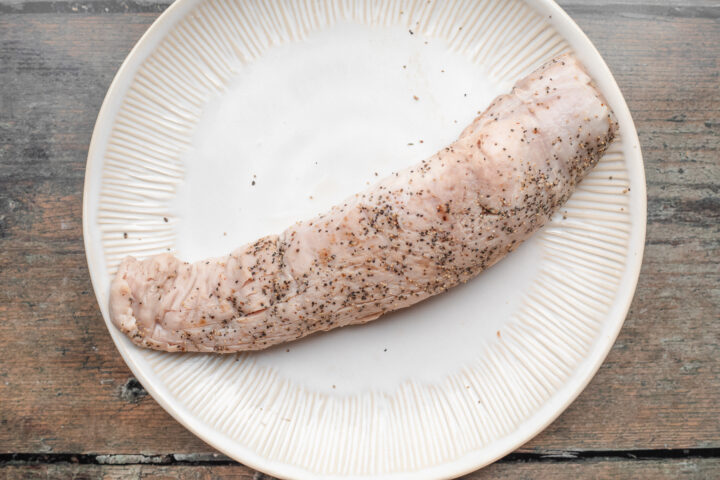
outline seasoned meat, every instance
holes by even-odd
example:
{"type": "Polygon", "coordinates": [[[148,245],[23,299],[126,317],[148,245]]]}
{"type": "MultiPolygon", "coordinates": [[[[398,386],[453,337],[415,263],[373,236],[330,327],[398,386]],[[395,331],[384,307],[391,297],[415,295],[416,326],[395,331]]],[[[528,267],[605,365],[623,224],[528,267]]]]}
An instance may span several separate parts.
{"type": "Polygon", "coordinates": [[[618,129],[612,113],[580,63],[571,55],[556,58],[516,84],[511,93],[499,97],[464,130],[456,142],[418,164],[394,174],[318,216],[291,226],[281,234],[268,236],[239,248],[227,256],[189,264],[167,253],[140,261],[130,256],[123,261],[111,286],[110,313],[113,322],[139,346],[168,351],[230,352],[262,349],[320,331],[372,321],[386,312],[404,308],[468,280],[500,260],[547,222],[605,151],[618,129]]]}

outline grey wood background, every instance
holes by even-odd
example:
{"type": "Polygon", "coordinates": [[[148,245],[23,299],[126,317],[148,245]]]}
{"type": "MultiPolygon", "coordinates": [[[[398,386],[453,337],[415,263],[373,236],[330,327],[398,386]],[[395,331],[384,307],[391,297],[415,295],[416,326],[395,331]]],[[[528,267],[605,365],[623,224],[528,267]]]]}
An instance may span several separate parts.
{"type": "MultiPolygon", "coordinates": [[[[65,2],[0,0],[0,352],[0,478],[266,478],[218,454],[170,418],[132,377],[112,343],[100,315],[89,280],[82,241],[81,206],[85,160],[94,122],[107,88],[127,52],[168,3],[154,0],[65,2]]],[[[571,0],[560,2],[596,44],[613,71],[634,115],[643,149],[648,186],[648,225],[645,257],[637,292],[625,325],[609,357],[585,392],[553,425],[514,454],[466,478],[720,478],[720,2],[710,1],[617,0],[612,1],[571,0]]]]}

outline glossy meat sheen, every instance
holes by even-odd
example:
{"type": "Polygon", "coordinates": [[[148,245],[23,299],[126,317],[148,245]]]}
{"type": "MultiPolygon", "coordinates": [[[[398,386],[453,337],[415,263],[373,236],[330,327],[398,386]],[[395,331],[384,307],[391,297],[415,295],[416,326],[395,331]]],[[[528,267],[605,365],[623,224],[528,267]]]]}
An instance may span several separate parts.
{"type": "Polygon", "coordinates": [[[124,260],[111,286],[110,312],[113,322],[138,345],[160,350],[222,352],[261,349],[319,331],[371,321],[388,311],[403,308],[464,282],[500,260],[545,223],[568,198],[579,181],[594,166],[617,131],[613,115],[576,58],[563,55],[517,83],[512,93],[500,97],[462,133],[456,142],[425,161],[389,177],[316,218],[295,224],[279,235],[268,236],[241,247],[226,257],[188,264],[167,254],[140,261],[130,257],[124,260]]]}

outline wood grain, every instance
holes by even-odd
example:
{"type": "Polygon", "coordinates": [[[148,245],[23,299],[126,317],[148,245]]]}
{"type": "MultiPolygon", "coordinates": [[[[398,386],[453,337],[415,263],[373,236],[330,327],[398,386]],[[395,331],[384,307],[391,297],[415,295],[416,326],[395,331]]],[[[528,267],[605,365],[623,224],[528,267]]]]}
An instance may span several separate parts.
{"type": "MultiPolygon", "coordinates": [[[[570,462],[518,463],[520,462],[497,463],[461,478],[460,480],[499,480],[510,479],[555,480],[598,479],[631,480],[642,478],[657,480],[677,480],[682,479],[705,480],[715,480],[720,466],[719,459],[648,460],[633,461],[629,460],[600,460],[570,462]]],[[[184,466],[144,465],[77,465],[69,464],[8,466],[4,471],[7,480],[38,480],[102,478],[106,480],[118,480],[132,478],[141,478],[145,480],[175,479],[180,480],[209,480],[214,479],[237,480],[272,480],[269,476],[256,473],[250,469],[241,465],[184,466]]]]}
{"type": "MultiPolygon", "coordinates": [[[[0,453],[27,452],[117,453],[149,454],[209,452],[213,450],[166,415],[133,379],[113,345],[95,303],[85,261],[81,228],[82,185],[87,148],[97,112],[113,75],[135,41],[158,15],[154,10],[118,14],[76,13],[0,13],[0,349],[0,453]]],[[[549,428],[521,450],[525,451],[611,450],[720,447],[720,196],[720,69],[717,43],[720,36],[717,6],[693,1],[682,14],[657,2],[616,2],[614,9],[577,1],[570,3],[569,12],[593,40],[612,69],[635,117],[643,148],[648,182],[648,231],[645,258],[636,296],[624,328],[602,369],[579,399],[549,428]]],[[[497,473],[513,467],[517,476],[531,478],[566,478],[585,471],[589,477],[614,478],[613,472],[656,472],[646,478],[674,478],[674,473],[703,478],[717,460],[631,465],[632,461],[567,464],[499,464],[497,473]]],[[[77,468],[78,476],[120,475],[124,469],[137,468],[149,476],[197,475],[180,478],[211,478],[219,472],[251,479],[240,467],[220,466],[176,467],[69,465],[6,468],[3,473],[62,477],[77,468]]],[[[59,12],[41,4],[35,11],[59,12]]],[[[486,478],[488,468],[472,478],[486,478]]]]}

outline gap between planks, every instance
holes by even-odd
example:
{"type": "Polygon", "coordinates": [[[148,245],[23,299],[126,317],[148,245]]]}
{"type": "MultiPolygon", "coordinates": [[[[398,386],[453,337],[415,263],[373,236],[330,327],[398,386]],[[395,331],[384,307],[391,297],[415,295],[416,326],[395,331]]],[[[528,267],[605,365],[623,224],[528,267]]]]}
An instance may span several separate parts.
{"type": "MultiPolygon", "coordinates": [[[[7,465],[46,464],[68,463],[86,465],[158,465],[191,466],[235,465],[238,463],[228,457],[220,454],[168,454],[164,455],[116,454],[104,454],[100,455],[63,453],[9,453],[0,455],[0,468],[7,465]]],[[[550,450],[534,452],[520,452],[512,453],[502,458],[498,463],[529,462],[574,462],[599,459],[632,460],[640,461],[649,460],[692,459],[720,459],[720,448],[691,448],[687,449],[586,450],[581,451],[567,450],[550,450]]]]}

